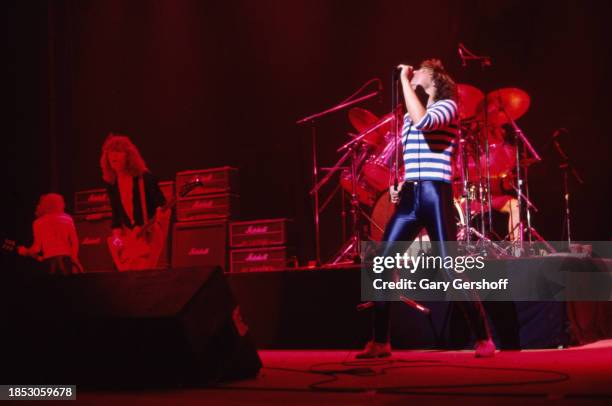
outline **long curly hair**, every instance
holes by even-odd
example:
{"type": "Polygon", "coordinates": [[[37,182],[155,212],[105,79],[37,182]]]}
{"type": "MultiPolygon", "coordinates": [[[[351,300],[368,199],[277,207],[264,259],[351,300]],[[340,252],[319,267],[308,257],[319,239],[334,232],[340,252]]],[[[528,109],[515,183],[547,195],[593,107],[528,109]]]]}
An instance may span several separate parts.
{"type": "Polygon", "coordinates": [[[116,172],[112,169],[107,155],[111,152],[126,152],[126,169],[129,174],[133,176],[139,176],[149,171],[138,149],[137,148],[126,135],[121,134],[109,133],[102,147],[102,152],[100,160],[100,164],[102,171],[102,177],[104,181],[110,184],[114,184],[116,180],[117,176],[116,172]]]}
{"type": "Polygon", "coordinates": [[[65,202],[63,196],[59,194],[55,193],[49,193],[41,196],[35,210],[35,214],[36,218],[40,217],[47,214],[60,214],[64,213],[65,207],[65,202]]]}
{"type": "Polygon", "coordinates": [[[421,68],[426,68],[432,70],[433,74],[432,79],[436,88],[436,92],[434,97],[434,101],[445,99],[451,99],[456,102],[458,98],[457,88],[456,84],[446,71],[442,63],[439,59],[427,59],[420,64],[421,68]]]}

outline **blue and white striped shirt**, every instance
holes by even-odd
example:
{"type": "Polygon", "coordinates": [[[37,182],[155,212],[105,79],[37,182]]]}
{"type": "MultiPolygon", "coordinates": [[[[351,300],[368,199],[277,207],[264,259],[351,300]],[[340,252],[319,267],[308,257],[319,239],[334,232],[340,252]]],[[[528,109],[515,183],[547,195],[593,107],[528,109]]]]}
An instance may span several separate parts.
{"type": "Polygon", "coordinates": [[[418,123],[413,123],[408,114],[404,115],[404,122],[402,130],[402,139],[405,177],[405,181],[428,180],[442,181],[451,183],[451,158],[455,145],[455,141],[458,131],[457,127],[458,111],[456,103],[450,99],[443,99],[435,102],[428,107],[424,116],[418,123]]]}

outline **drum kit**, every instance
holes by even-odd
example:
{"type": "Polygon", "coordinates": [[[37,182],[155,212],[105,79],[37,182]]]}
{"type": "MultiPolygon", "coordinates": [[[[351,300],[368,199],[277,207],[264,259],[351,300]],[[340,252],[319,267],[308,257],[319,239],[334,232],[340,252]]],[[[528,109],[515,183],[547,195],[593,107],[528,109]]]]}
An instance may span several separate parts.
{"type": "MultiPolygon", "coordinates": [[[[502,88],[485,94],[476,87],[466,84],[458,84],[459,132],[452,166],[455,215],[458,227],[457,240],[472,243],[473,250],[486,249],[498,255],[510,254],[493,241],[506,239],[522,246],[525,237],[542,239],[531,226],[530,209],[537,211],[529,199],[527,176],[528,167],[541,159],[515,122],[529,110],[530,96],[519,88],[502,88]],[[491,209],[499,210],[513,199],[523,209],[511,223],[506,238],[493,234],[491,224],[491,209]]],[[[401,120],[401,115],[392,113],[379,117],[366,109],[355,107],[348,111],[348,120],[359,134],[349,134],[350,140],[338,150],[347,152],[332,170],[341,170],[340,186],[351,198],[351,212],[353,216],[353,234],[330,264],[338,264],[352,257],[360,239],[380,240],[386,225],[395,209],[389,198],[389,187],[394,183],[396,148],[401,147],[395,134],[396,126],[395,120],[401,120]],[[351,166],[342,166],[349,158],[351,166]],[[368,230],[366,235],[362,232],[364,224],[368,230]]],[[[403,164],[400,159],[399,179],[403,179],[403,164]]],[[[422,232],[420,238],[427,239],[426,233],[422,232]]]]}

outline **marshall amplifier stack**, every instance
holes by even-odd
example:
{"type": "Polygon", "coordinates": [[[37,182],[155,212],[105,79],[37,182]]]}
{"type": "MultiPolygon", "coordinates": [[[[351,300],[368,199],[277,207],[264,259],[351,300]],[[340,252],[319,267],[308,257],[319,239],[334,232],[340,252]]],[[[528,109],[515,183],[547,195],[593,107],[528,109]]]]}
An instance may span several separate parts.
{"type": "Polygon", "coordinates": [[[227,226],[229,221],[238,217],[239,213],[238,170],[228,166],[203,170],[194,170],[179,172],[176,176],[176,189],[180,191],[183,185],[199,180],[203,185],[194,189],[188,194],[178,200],[176,208],[176,222],[173,229],[172,267],[207,266],[221,266],[226,270],[227,260],[227,226]]]}
{"type": "Polygon", "coordinates": [[[177,221],[214,220],[226,220],[239,217],[238,176],[238,169],[229,167],[211,169],[186,171],[177,173],[176,178],[176,189],[180,191],[184,185],[198,179],[204,186],[196,188],[177,202],[177,221]]]}
{"type": "Polygon", "coordinates": [[[108,249],[106,240],[111,233],[111,207],[109,198],[104,188],[80,191],[76,192],[74,198],[75,215],[74,219],[79,241],[79,258],[86,272],[97,271],[113,271],[113,262],[108,249]]]}
{"type": "MultiPolygon", "coordinates": [[[[76,214],[83,214],[96,213],[111,212],[111,206],[109,198],[104,188],[93,189],[75,192],[74,206],[76,214]]],[[[174,181],[164,181],[159,182],[159,186],[167,201],[173,197],[174,193],[174,181]]]]}
{"type": "MultiPolygon", "coordinates": [[[[99,271],[110,271],[114,270],[113,262],[107,246],[107,239],[111,234],[112,213],[110,201],[105,189],[101,188],[76,192],[74,205],[75,209],[75,225],[79,239],[79,258],[86,272],[99,271]]],[[[158,183],[167,201],[174,195],[174,181],[166,181],[158,183]]],[[[166,245],[159,260],[158,267],[168,267],[168,250],[166,245]]]]}
{"type": "Polygon", "coordinates": [[[111,211],[111,206],[110,201],[105,189],[101,188],[102,189],[94,189],[76,192],[74,206],[76,215],[77,214],[98,213],[111,211]]]}
{"type": "Polygon", "coordinates": [[[109,210],[97,213],[92,212],[85,214],[75,214],[74,219],[76,229],[79,240],[79,258],[83,266],[85,272],[100,271],[112,271],[114,268],[111,256],[107,246],[107,239],[111,233],[112,214],[109,210]]]}
{"type": "Polygon", "coordinates": [[[280,270],[287,268],[288,252],[288,246],[290,240],[291,223],[289,219],[275,219],[242,222],[234,222],[230,224],[229,236],[231,249],[230,254],[230,272],[247,272],[280,270]]]}

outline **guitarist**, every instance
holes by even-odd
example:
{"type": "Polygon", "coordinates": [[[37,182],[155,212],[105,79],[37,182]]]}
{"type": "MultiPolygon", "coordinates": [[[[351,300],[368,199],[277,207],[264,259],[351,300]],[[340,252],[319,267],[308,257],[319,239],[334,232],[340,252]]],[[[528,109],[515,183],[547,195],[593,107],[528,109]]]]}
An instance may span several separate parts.
{"type": "Polygon", "coordinates": [[[127,136],[110,133],[103,144],[100,162],[103,178],[107,185],[107,190],[112,209],[112,235],[109,241],[109,247],[118,270],[129,270],[150,268],[154,267],[166,241],[170,211],[161,211],[166,201],[155,177],[150,173],[139,151],[127,136]],[[145,236],[136,237],[138,228],[148,222],[150,218],[155,218],[155,224],[145,236]]]}
{"type": "Polygon", "coordinates": [[[72,217],[64,212],[65,204],[63,197],[59,194],[50,193],[41,196],[35,212],[36,219],[33,224],[33,232],[34,240],[32,245],[27,248],[23,246],[17,247],[17,252],[23,256],[31,256],[45,264],[47,273],[54,275],[68,275],[83,272],[78,259],[79,242],[72,217]]]}

